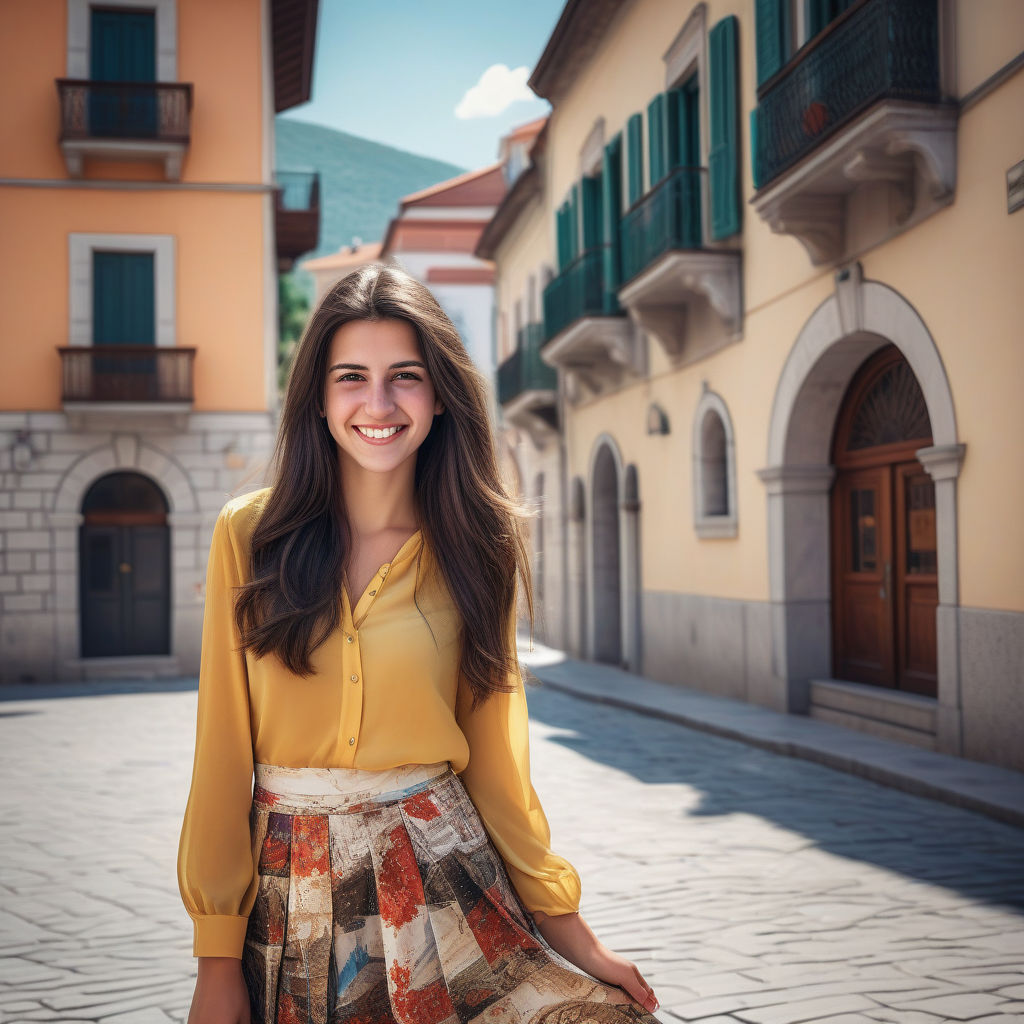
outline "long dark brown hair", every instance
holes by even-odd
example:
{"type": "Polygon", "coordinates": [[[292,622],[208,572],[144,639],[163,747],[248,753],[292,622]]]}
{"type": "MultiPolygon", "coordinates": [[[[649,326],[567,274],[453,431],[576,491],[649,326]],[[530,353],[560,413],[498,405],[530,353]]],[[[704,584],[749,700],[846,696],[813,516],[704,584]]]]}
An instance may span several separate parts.
{"type": "Polygon", "coordinates": [[[351,537],[344,504],[336,442],[319,410],[324,408],[330,343],[339,326],[354,320],[404,320],[414,328],[434,391],[444,406],[415,455],[415,504],[423,538],[462,617],[463,635],[460,670],[472,688],[474,707],[490,693],[512,689],[507,676],[517,668],[514,631],[517,571],[522,578],[533,632],[532,578],[521,523],[533,513],[507,493],[498,472],[485,378],[471,360],[454,325],[427,287],[396,266],[374,263],[355,270],[333,286],[318,303],[305,328],[292,362],[272,463],[273,485],[252,532],[249,582],[238,588],[235,616],[243,650],[251,650],[258,658],[274,652],[289,670],[303,677],[312,672],[310,655],[340,623],[340,583],[351,537]]]}

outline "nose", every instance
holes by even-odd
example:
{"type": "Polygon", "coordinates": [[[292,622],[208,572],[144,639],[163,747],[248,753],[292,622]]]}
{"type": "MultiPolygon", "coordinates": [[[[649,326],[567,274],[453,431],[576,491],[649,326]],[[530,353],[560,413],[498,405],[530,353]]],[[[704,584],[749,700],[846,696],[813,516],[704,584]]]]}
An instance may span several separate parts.
{"type": "Polygon", "coordinates": [[[371,382],[365,405],[367,415],[379,420],[386,416],[396,407],[388,380],[379,380],[371,382]]]}

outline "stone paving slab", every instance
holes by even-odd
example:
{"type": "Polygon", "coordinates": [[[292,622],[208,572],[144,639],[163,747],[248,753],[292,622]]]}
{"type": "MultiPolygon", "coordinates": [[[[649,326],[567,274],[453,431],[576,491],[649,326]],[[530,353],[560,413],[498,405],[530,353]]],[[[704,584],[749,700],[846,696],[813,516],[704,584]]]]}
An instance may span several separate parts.
{"type": "MultiPolygon", "coordinates": [[[[1024,831],[992,818],[655,716],[576,697],[546,685],[529,689],[532,777],[552,828],[552,846],[577,866],[583,881],[582,914],[607,945],[634,960],[660,996],[664,1024],[939,1024],[944,1021],[1024,1022],[1024,831]]],[[[7,700],[0,713],[0,1021],[183,1024],[196,978],[190,924],[176,889],[176,842],[190,778],[196,695],[194,681],[104,687],[98,694],[77,683],[57,698],[7,700]]]]}
{"type": "Polygon", "coordinates": [[[520,659],[543,683],[579,697],[656,716],[714,734],[748,743],[786,756],[802,758],[909,792],[973,810],[1018,826],[1024,826],[1024,774],[997,766],[942,754],[883,739],[801,715],[786,714],[748,703],[642,677],[605,664],[577,661],[534,640],[532,653],[528,647],[528,638],[518,636],[520,659]]]}

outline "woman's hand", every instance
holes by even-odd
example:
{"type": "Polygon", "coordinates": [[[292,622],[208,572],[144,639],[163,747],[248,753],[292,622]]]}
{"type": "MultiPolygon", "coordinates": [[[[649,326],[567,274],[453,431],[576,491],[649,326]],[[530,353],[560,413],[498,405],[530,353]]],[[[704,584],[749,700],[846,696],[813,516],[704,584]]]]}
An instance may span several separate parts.
{"type": "Polygon", "coordinates": [[[241,960],[233,957],[220,957],[200,956],[199,961],[197,983],[186,1024],[251,1024],[250,1003],[241,968],[241,960]]]}
{"type": "Polygon", "coordinates": [[[545,940],[561,955],[587,973],[601,981],[621,987],[648,1012],[654,1012],[660,1005],[653,991],[632,962],[607,948],[596,936],[578,912],[558,915],[548,915],[536,911],[532,916],[545,940]]]}

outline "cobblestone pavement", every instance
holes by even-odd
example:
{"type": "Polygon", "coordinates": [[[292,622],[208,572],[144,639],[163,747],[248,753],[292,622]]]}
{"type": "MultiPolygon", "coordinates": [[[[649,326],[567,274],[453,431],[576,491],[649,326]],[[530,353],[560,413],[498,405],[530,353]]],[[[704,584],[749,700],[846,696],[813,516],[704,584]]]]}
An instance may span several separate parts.
{"type": "MultiPolygon", "coordinates": [[[[533,779],[552,827],[553,847],[574,863],[583,877],[583,915],[606,944],[634,960],[656,989],[664,1021],[843,1024],[1024,1021],[1024,831],[957,808],[921,799],[819,766],[676,725],[542,689],[531,689],[533,779]]],[[[177,892],[174,857],[191,768],[195,707],[194,682],[130,692],[0,702],[0,1021],[96,1021],[146,1024],[185,1020],[194,982],[190,924],[177,892]]]]}

